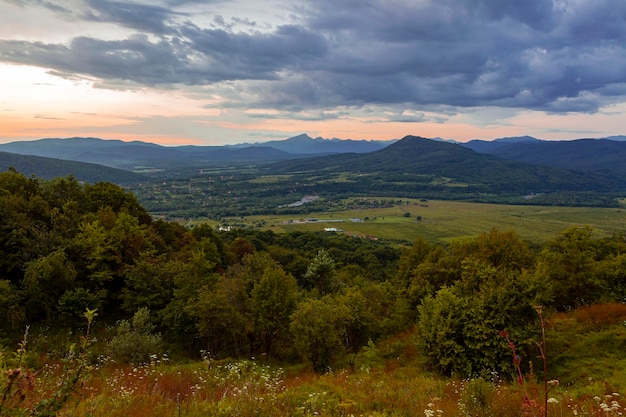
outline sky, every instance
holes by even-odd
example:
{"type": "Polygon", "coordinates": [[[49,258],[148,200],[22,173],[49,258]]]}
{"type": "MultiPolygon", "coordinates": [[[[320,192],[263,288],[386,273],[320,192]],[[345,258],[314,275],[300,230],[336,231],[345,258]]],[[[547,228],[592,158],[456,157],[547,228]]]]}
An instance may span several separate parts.
{"type": "Polygon", "coordinates": [[[626,135],[626,0],[122,0],[0,0],[0,143],[51,137],[91,137],[145,141],[167,145],[216,145],[257,142],[288,138],[302,133],[325,138],[385,140],[414,135],[463,141],[527,135],[549,140],[626,135]]]}

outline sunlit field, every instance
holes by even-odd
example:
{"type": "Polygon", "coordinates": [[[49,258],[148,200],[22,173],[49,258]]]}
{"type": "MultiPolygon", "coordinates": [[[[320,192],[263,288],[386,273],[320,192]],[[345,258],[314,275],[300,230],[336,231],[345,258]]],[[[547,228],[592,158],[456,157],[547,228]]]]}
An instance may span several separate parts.
{"type": "Polygon", "coordinates": [[[552,238],[569,227],[585,225],[592,227],[599,238],[626,229],[626,210],[619,208],[555,207],[488,204],[433,200],[426,202],[412,201],[408,204],[385,208],[354,210],[342,210],[304,215],[254,216],[222,219],[224,223],[259,229],[270,229],[278,233],[294,231],[322,231],[326,228],[338,228],[344,232],[386,239],[413,241],[418,235],[431,241],[447,242],[457,237],[477,235],[495,228],[503,231],[514,230],[521,238],[534,242],[540,243],[552,238]]]}

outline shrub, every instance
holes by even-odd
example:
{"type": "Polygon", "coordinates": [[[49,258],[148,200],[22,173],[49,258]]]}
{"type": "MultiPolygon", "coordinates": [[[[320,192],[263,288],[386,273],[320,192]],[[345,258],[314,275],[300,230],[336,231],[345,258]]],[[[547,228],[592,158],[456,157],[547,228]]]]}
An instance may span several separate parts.
{"type": "Polygon", "coordinates": [[[131,322],[124,320],[119,322],[116,330],[116,334],[108,344],[109,353],[113,359],[119,362],[135,364],[148,363],[151,355],[161,353],[162,347],[161,335],[152,333],[154,329],[154,325],[149,322],[149,310],[146,308],[140,308],[134,315],[131,322]]]}

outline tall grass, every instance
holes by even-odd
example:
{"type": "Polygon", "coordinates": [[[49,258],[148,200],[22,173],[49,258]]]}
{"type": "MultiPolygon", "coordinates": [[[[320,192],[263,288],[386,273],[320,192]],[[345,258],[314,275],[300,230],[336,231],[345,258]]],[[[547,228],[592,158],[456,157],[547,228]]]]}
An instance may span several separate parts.
{"type": "MultiPolygon", "coordinates": [[[[208,360],[187,364],[173,364],[165,357],[152,356],[150,363],[140,366],[120,365],[103,356],[91,368],[90,373],[57,416],[125,417],[160,416],[218,417],[235,416],[343,416],[402,417],[477,416],[507,417],[543,415],[543,375],[537,378],[532,372],[524,376],[524,386],[508,382],[499,375],[493,374],[490,379],[476,378],[468,379],[444,378],[429,372],[423,366],[424,360],[415,349],[415,333],[407,332],[376,345],[370,344],[357,359],[356,367],[334,370],[319,376],[303,366],[285,367],[251,360],[223,361],[208,360]]],[[[624,412],[622,397],[626,388],[626,363],[623,358],[626,345],[626,308],[612,304],[580,309],[571,313],[554,315],[546,323],[548,373],[551,380],[546,410],[548,416],[617,416],[624,412]],[[590,347],[599,342],[599,349],[590,347]]],[[[53,363],[48,365],[36,376],[36,383],[31,394],[34,401],[58,389],[58,376],[64,367],[53,363]]],[[[0,415],[33,415],[5,410],[0,415]]],[[[539,363],[538,358],[523,358],[539,363]]]]}

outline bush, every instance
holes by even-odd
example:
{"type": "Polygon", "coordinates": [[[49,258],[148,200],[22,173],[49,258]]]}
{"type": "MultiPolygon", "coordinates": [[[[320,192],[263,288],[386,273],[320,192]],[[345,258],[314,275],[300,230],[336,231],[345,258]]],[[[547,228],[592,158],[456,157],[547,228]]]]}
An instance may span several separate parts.
{"type": "Polygon", "coordinates": [[[108,345],[109,352],[113,360],[120,362],[134,364],[149,363],[151,354],[161,354],[162,346],[161,334],[153,334],[154,326],[149,321],[149,310],[146,308],[141,308],[135,313],[131,322],[124,320],[120,321],[117,327],[115,335],[108,345]]]}
{"type": "Polygon", "coordinates": [[[418,308],[419,318],[417,325],[419,337],[417,344],[419,349],[424,353],[432,367],[446,375],[456,375],[464,377],[486,376],[496,372],[504,377],[513,376],[514,372],[510,351],[503,339],[498,335],[500,331],[506,330],[514,341],[523,343],[518,348],[521,354],[528,354],[527,350],[533,345],[529,342],[538,336],[536,324],[537,316],[533,306],[537,291],[533,282],[533,276],[527,273],[517,273],[510,271],[501,271],[470,262],[465,262],[469,269],[462,279],[450,287],[444,287],[433,296],[426,297],[418,308]]]}

